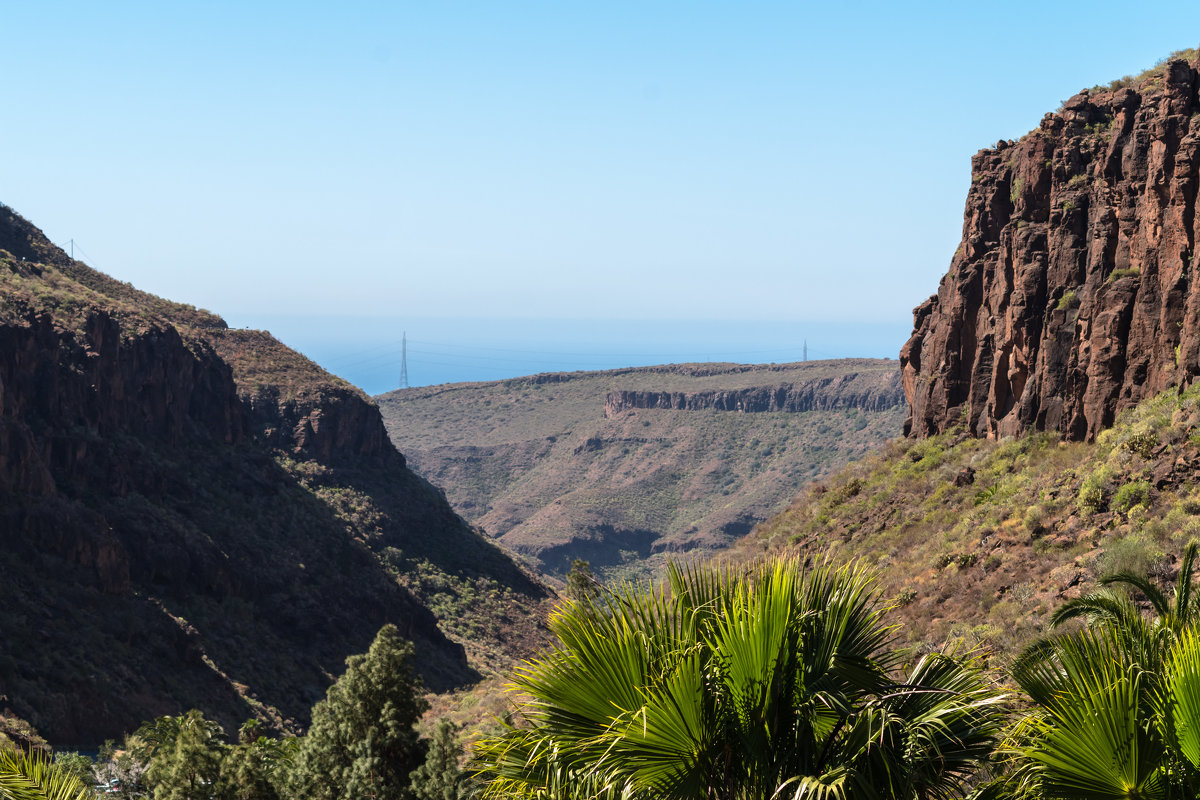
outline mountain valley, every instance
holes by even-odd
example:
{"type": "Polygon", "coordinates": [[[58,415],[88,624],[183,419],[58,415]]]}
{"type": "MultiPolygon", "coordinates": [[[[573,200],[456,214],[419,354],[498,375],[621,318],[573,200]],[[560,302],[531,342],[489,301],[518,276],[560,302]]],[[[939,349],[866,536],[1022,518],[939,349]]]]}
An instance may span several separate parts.
{"type": "Polygon", "coordinates": [[[699,558],[720,550],[784,507],[802,486],[859,457],[898,434],[905,410],[896,361],[851,359],[774,365],[687,364],[597,372],[551,373],[504,381],[403,389],[377,397],[389,434],[417,472],[444,489],[457,512],[551,575],[564,576],[575,559],[586,559],[596,571],[609,577],[655,578],[669,557],[699,558]]]}

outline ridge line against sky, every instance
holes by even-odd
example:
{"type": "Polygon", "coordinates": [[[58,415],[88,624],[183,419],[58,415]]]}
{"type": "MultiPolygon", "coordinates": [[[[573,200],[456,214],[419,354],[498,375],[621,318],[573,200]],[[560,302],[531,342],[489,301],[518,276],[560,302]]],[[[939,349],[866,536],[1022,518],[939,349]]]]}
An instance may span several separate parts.
{"type": "Polygon", "coordinates": [[[1120,3],[791,3],[780,2],[442,3],[94,3],[50,1],[6,6],[1,65],[13,124],[6,127],[0,198],[64,246],[73,238],[92,265],[150,292],[211,309],[236,324],[270,329],[286,341],[335,333],[336,318],[390,318],[389,332],[417,318],[520,320],[774,320],[782,326],[853,321],[885,326],[862,355],[897,346],[914,306],[934,291],[959,241],[971,154],[1004,138],[1018,138],[1078,89],[1135,72],[1200,39],[1200,4],[1169,2],[1141,14],[1120,3]]]}

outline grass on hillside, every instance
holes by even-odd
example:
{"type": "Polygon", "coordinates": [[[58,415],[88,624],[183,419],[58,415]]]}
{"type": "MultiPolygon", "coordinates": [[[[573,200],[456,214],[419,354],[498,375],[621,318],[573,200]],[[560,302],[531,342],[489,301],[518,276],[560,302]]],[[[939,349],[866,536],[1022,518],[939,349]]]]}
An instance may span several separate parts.
{"type": "Polygon", "coordinates": [[[4,289],[0,299],[0,321],[23,321],[27,312],[49,312],[57,324],[69,330],[81,331],[89,315],[102,308],[123,323],[123,333],[128,336],[156,324],[161,326],[165,323],[190,328],[223,329],[226,325],[221,318],[203,309],[151,295],[89,268],[80,262],[58,265],[20,261],[6,250],[0,250],[0,285],[4,289]]]}
{"type": "Polygon", "coordinates": [[[364,393],[262,331],[229,329],[219,316],[187,304],[170,301],[142,291],[65,257],[62,264],[38,263],[18,260],[7,251],[0,249],[0,322],[23,324],[32,316],[48,314],[55,325],[75,333],[80,342],[86,339],[88,319],[101,310],[119,323],[122,337],[130,338],[153,328],[174,327],[191,349],[215,346],[223,360],[230,365],[240,390],[253,396],[267,389],[285,401],[335,390],[348,391],[366,399],[364,393]]]}
{"type": "Polygon", "coordinates": [[[1101,576],[1125,569],[1171,579],[1177,557],[1189,539],[1200,535],[1200,388],[1158,395],[1129,410],[1093,444],[1064,442],[1047,433],[993,442],[968,437],[960,430],[923,440],[895,440],[881,451],[805,492],[787,511],[760,527],[741,544],[741,555],[798,550],[818,558],[863,559],[879,567],[882,583],[898,607],[904,635],[919,651],[935,650],[951,640],[963,640],[1007,659],[1045,629],[1049,615],[1062,601],[1090,590],[1101,576]]]}
{"type": "Polygon", "coordinates": [[[1197,48],[1188,48],[1175,51],[1140,73],[1136,75],[1128,75],[1115,79],[1107,84],[1098,84],[1091,87],[1089,91],[1093,93],[1104,91],[1114,91],[1122,88],[1135,87],[1161,75],[1162,69],[1168,62],[1179,59],[1191,62],[1197,58],[1198,52],[1197,48]]]}
{"type": "Polygon", "coordinates": [[[716,410],[625,409],[608,418],[604,412],[606,395],[612,390],[711,391],[833,378],[855,373],[882,385],[896,374],[895,362],[874,359],[780,365],[699,364],[571,374],[399,391],[378,398],[391,436],[416,470],[445,489],[456,510],[549,573],[564,576],[575,558],[585,558],[605,579],[649,578],[660,572],[670,554],[710,552],[728,545],[758,522],[782,510],[800,488],[898,433],[905,411],[899,406],[876,413],[855,408],[797,413],[744,413],[716,410]]]}

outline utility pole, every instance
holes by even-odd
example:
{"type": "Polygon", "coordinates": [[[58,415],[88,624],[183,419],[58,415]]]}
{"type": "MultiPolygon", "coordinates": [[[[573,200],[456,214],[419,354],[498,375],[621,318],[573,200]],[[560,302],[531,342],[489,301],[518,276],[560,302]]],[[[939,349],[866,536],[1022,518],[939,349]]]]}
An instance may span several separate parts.
{"type": "Polygon", "coordinates": [[[70,241],[70,256],[73,261],[74,259],[74,254],[73,256],[74,246],[74,242],[73,237],[70,241]]]}
{"type": "Polygon", "coordinates": [[[406,348],[406,330],[402,335],[402,355],[400,375],[400,388],[409,388],[409,382],[407,369],[406,348]]]}

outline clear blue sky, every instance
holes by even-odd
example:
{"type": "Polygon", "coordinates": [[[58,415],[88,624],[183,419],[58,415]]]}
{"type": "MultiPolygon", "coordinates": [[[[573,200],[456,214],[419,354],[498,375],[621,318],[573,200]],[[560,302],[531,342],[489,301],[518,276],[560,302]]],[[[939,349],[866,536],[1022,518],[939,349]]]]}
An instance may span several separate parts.
{"type": "Polygon", "coordinates": [[[971,154],[1001,138],[1018,138],[1077,89],[1143,69],[1171,51],[1200,43],[1200,3],[1166,2],[1141,11],[1127,3],[1083,2],[934,3],[622,2],[63,3],[5,3],[0,68],[5,78],[0,197],[63,244],[75,238],[89,263],[147,290],[219,312],[233,324],[267,328],[312,353],[342,335],[344,359],[369,349],[363,342],[406,327],[415,340],[438,319],[469,348],[469,330],[497,338],[509,322],[559,320],[630,331],[748,320],[782,326],[869,323],[892,332],[859,349],[870,356],[898,349],[913,306],[934,291],[958,242],[971,154]],[[355,314],[375,321],[357,332],[345,327],[355,314]]]}

